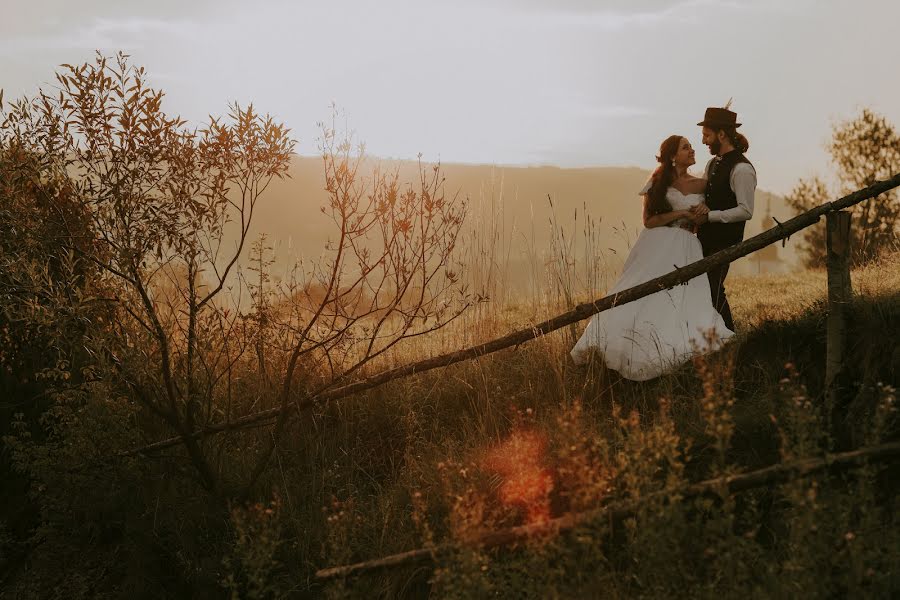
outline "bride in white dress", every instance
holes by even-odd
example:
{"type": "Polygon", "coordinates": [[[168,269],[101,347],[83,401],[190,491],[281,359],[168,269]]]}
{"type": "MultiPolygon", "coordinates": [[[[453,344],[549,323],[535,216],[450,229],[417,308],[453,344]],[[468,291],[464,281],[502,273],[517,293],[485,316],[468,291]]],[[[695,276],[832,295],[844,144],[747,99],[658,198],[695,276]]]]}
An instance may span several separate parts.
{"type": "MultiPolygon", "coordinates": [[[[594,315],[570,354],[577,365],[586,362],[593,351],[599,353],[608,367],[628,379],[642,381],[651,379],[687,361],[696,353],[708,352],[733,335],[712,303],[708,278],[704,273],[680,285],[594,315]]],[[[613,294],[645,282],[703,258],[701,245],[694,232],[695,217],[709,210],[703,204],[706,180],[689,176],[686,169],[695,162],[690,142],[681,136],[671,136],[662,143],[657,160],[662,164],[639,193],[644,199],[643,219],[645,228],[638,237],[625,262],[622,274],[607,294],[613,294]]]]}

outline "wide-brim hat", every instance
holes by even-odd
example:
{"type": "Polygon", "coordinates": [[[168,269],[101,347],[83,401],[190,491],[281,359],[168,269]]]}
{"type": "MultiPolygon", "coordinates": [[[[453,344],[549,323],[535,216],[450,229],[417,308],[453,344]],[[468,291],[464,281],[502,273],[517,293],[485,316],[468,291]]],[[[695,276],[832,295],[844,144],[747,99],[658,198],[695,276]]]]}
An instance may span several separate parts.
{"type": "Polygon", "coordinates": [[[736,113],[726,108],[714,107],[710,107],[706,109],[704,120],[696,124],[699,126],[704,126],[716,128],[736,128],[742,125],[736,122],[737,117],[736,113]]]}

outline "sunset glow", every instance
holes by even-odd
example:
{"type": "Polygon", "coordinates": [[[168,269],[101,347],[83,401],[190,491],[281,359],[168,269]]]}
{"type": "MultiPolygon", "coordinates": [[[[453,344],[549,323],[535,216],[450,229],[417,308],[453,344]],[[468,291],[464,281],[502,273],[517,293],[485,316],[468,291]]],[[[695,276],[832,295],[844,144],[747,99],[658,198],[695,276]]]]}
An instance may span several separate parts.
{"type": "Polygon", "coordinates": [[[897,325],[900,321],[900,0],[381,0],[157,0],[5,1],[0,22],[0,301],[0,598],[492,598],[721,597],[900,598],[900,490],[883,476],[900,465],[897,325]]]}

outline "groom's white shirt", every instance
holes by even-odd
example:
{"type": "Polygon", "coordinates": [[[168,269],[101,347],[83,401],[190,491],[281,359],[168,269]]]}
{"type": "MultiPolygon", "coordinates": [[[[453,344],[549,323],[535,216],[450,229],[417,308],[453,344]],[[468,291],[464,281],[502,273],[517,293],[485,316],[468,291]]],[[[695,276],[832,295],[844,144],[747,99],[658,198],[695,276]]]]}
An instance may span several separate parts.
{"type": "MultiPolygon", "coordinates": [[[[736,196],[737,206],[733,208],[724,210],[710,210],[708,214],[708,222],[730,223],[749,220],[753,216],[754,204],[754,196],[757,183],[755,170],[751,164],[742,162],[735,165],[730,176],[730,185],[736,196]]],[[[716,158],[712,158],[707,164],[705,170],[705,175],[707,179],[711,165],[716,158]]]]}

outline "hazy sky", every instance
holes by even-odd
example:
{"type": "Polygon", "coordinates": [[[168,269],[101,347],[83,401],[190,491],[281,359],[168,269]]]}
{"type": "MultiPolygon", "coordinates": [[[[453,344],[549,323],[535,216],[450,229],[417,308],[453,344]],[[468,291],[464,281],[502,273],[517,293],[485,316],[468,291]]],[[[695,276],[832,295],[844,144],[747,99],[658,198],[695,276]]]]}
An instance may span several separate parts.
{"type": "Polygon", "coordinates": [[[787,192],[798,177],[827,169],[824,143],[834,120],[853,116],[861,106],[872,106],[900,127],[900,37],[900,2],[893,0],[670,0],[457,0],[453,2],[391,0],[253,1],[0,0],[0,84],[10,99],[51,81],[57,64],[90,61],[96,48],[108,53],[123,49],[148,70],[152,84],[167,90],[167,109],[195,122],[225,111],[229,101],[249,102],[289,124],[304,155],[316,153],[317,121],[328,118],[332,101],[342,109],[373,155],[410,158],[421,152],[426,160],[509,164],[618,165],[652,167],[659,142],[673,132],[690,136],[702,165],[707,156],[696,125],[707,105],[723,105],[731,96],[751,143],[750,157],[759,171],[760,186],[776,192],[787,192]]]}

